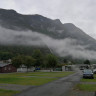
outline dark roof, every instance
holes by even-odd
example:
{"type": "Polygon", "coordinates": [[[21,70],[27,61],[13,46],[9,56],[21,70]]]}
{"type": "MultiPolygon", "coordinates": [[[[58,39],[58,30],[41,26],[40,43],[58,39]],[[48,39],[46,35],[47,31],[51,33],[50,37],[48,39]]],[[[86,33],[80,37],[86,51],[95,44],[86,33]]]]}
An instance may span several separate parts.
{"type": "Polygon", "coordinates": [[[0,63],[0,67],[4,67],[5,66],[10,64],[4,63],[0,63]]]}

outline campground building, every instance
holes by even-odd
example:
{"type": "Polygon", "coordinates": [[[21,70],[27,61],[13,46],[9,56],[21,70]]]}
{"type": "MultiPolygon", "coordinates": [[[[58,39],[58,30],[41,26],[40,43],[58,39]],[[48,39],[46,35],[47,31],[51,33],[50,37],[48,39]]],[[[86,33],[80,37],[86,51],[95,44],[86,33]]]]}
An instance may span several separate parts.
{"type": "Polygon", "coordinates": [[[8,73],[17,72],[17,68],[15,68],[12,64],[2,63],[0,61],[0,73],[8,73]]]}

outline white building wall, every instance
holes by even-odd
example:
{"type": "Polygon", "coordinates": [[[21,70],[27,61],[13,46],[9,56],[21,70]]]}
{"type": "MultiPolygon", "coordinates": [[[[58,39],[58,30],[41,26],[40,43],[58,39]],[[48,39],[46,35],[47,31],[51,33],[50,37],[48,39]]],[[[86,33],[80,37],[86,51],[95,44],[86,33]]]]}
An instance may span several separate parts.
{"type": "MultiPolygon", "coordinates": [[[[18,67],[17,72],[27,72],[27,68],[26,67],[24,68],[19,68],[18,67]]],[[[35,67],[31,67],[33,68],[28,68],[29,73],[30,72],[33,72],[35,69],[35,67]]]]}
{"type": "Polygon", "coordinates": [[[62,66],[62,71],[65,71],[65,66],[62,66]]]}

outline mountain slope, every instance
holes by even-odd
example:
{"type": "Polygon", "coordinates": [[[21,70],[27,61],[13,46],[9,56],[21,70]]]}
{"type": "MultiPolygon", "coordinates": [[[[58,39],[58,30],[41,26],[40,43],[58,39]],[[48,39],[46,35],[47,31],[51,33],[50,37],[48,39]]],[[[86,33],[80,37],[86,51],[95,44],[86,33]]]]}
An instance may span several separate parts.
{"type": "Polygon", "coordinates": [[[4,27],[11,29],[18,30],[30,30],[28,29],[39,32],[40,33],[46,34],[53,37],[54,38],[60,39],[68,37],[74,38],[79,39],[77,38],[81,39],[84,38],[84,37],[88,39],[89,37],[90,39],[90,40],[94,41],[93,38],[92,38],[86,34],[80,29],[78,28],[74,25],[70,23],[64,24],[61,23],[59,19],[53,20],[50,19],[42,16],[40,15],[24,15],[20,14],[13,10],[10,10],[0,9],[0,24],[4,27]]]}
{"type": "MultiPolygon", "coordinates": [[[[61,49],[60,52],[58,51],[60,49],[59,47],[59,46],[62,47],[62,51],[65,54],[69,52],[66,52],[66,44],[67,44],[69,46],[67,43],[69,42],[70,45],[69,39],[71,41],[73,40],[73,42],[71,42],[72,47],[74,50],[73,46],[75,45],[77,50],[89,50],[93,52],[96,50],[95,45],[96,47],[96,40],[91,37],[85,33],[79,28],[74,25],[75,24],[68,23],[62,24],[59,19],[53,20],[50,19],[37,14],[35,15],[24,15],[20,14],[13,10],[10,10],[0,9],[0,26],[1,26],[7,30],[8,29],[13,30],[13,32],[11,32],[11,34],[15,33],[15,38],[14,42],[19,40],[21,42],[20,44],[22,43],[21,38],[24,42],[25,36],[27,36],[29,38],[26,34],[28,30],[32,31],[32,34],[29,35],[31,36],[30,38],[32,43],[34,40],[39,41],[43,41],[43,43],[47,44],[48,49],[49,47],[53,50],[56,49],[55,51],[58,53],[59,52],[60,54],[61,51],[61,49]],[[33,36],[35,32],[38,32],[34,35],[37,36],[36,38],[33,36]],[[52,43],[53,41],[53,45],[51,45],[50,46],[49,41],[52,43]],[[39,34],[38,36],[36,35],[37,33],[39,34]],[[46,39],[45,40],[43,39],[42,38],[42,37],[46,39]],[[58,50],[56,48],[58,45],[58,50]],[[18,31],[18,33],[15,32],[18,31]],[[52,41],[52,42],[50,41],[51,39],[52,41]],[[57,44],[56,42],[57,42],[59,43],[57,44]],[[39,38],[40,40],[37,39],[39,38]],[[57,41],[55,40],[59,40],[57,41]],[[66,43],[65,45],[65,41],[66,43]]],[[[36,45],[31,43],[33,47],[33,45],[37,46],[36,45]]],[[[4,33],[5,31],[0,30],[1,31],[4,33]]],[[[44,45],[44,44],[39,43],[42,45],[40,46],[44,45]]],[[[25,41],[28,40],[30,39],[26,39],[25,41]]],[[[72,52],[70,54],[66,54],[69,55],[72,53],[72,52]]],[[[14,35],[10,36],[12,37],[14,35]]],[[[8,37],[7,35],[6,39],[8,37]]],[[[28,43],[27,41],[26,45],[28,43]]],[[[71,49],[71,48],[69,49],[70,51],[71,49]]],[[[1,40],[0,42],[2,43],[1,40]]]]}

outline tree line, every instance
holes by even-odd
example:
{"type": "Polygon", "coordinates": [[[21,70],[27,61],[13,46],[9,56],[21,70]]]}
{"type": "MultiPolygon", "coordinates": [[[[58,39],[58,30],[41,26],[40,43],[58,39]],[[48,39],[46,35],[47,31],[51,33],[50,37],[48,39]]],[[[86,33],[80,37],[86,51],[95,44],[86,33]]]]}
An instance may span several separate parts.
{"type": "Polygon", "coordinates": [[[52,54],[43,55],[40,50],[36,50],[34,51],[32,56],[20,55],[16,56],[12,58],[12,64],[17,68],[19,68],[23,65],[25,65],[27,69],[33,67],[34,65],[35,68],[39,68],[37,67],[42,68],[40,67],[44,68],[48,68],[53,69],[58,65],[58,60],[56,56],[52,54]]]}

